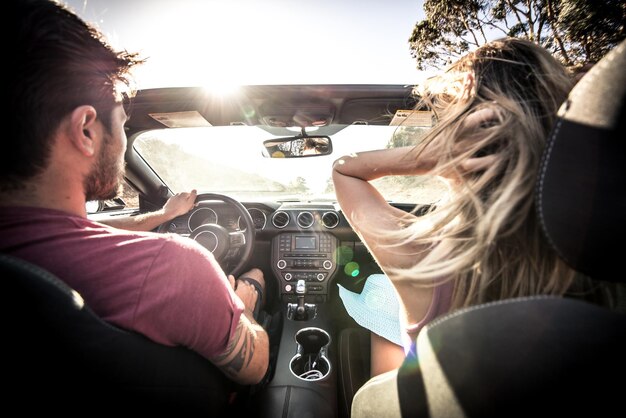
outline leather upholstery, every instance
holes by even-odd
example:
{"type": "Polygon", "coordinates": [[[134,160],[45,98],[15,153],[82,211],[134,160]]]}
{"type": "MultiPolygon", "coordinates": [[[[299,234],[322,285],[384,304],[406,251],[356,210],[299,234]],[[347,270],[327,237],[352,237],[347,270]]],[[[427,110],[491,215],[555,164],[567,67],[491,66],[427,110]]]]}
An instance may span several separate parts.
{"type": "Polygon", "coordinates": [[[626,94],[626,43],[621,43],[612,54],[599,62],[579,81],[559,111],[560,118],[550,138],[544,157],[537,187],[537,211],[547,238],[563,259],[576,269],[594,278],[615,281],[624,281],[623,275],[612,274],[624,268],[621,257],[624,247],[622,239],[626,234],[626,153],[626,106],[624,98],[626,94]]]}
{"type": "Polygon", "coordinates": [[[419,360],[409,358],[400,369],[398,375],[398,392],[403,417],[460,417],[607,416],[622,404],[620,382],[626,372],[624,354],[626,347],[626,315],[618,314],[598,306],[566,298],[546,297],[508,299],[499,303],[486,304],[451,314],[432,323],[418,337],[417,349],[419,360]]]}
{"type": "Polygon", "coordinates": [[[346,328],[339,335],[338,344],[339,354],[338,358],[339,380],[339,398],[340,416],[349,416],[352,402],[355,394],[358,390],[370,377],[370,332],[363,328],[346,328]]]}

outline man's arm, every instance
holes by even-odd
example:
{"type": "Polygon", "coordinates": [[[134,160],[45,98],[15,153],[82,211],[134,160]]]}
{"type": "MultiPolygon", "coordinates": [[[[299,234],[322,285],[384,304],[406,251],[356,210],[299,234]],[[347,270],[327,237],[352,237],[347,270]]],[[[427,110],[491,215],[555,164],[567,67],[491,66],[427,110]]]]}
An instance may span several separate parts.
{"type": "Polygon", "coordinates": [[[197,194],[196,189],[189,192],[182,192],[170,197],[162,209],[153,212],[132,216],[127,216],[119,218],[113,218],[99,221],[99,222],[121,229],[136,231],[150,231],[162,224],[178,216],[185,214],[193,208],[197,194]]]}
{"type": "Polygon", "coordinates": [[[254,319],[251,311],[247,307],[240,317],[239,322],[233,336],[229,342],[226,351],[210,360],[225,373],[229,378],[238,383],[245,385],[255,384],[260,382],[264,376],[267,370],[269,362],[269,339],[266,332],[254,319]]]}
{"type": "MultiPolygon", "coordinates": [[[[228,276],[229,280],[237,295],[244,303],[245,309],[240,318],[233,336],[229,342],[226,351],[210,360],[216,365],[231,379],[241,384],[255,384],[260,382],[266,373],[269,362],[269,338],[266,332],[255,320],[252,313],[259,295],[251,284],[240,280],[235,281],[234,277],[228,276]]],[[[258,281],[264,289],[264,282],[263,273],[258,269],[252,269],[243,275],[258,281]]]]}

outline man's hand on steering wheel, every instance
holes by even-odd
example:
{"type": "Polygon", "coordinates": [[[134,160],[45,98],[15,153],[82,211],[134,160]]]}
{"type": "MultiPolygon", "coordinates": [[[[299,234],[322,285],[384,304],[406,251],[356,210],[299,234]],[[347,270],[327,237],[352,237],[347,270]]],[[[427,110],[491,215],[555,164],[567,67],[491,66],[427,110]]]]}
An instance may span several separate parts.
{"type": "Polygon", "coordinates": [[[163,212],[169,219],[173,219],[178,216],[183,215],[190,211],[195,206],[197,194],[197,190],[194,189],[189,192],[180,192],[169,198],[163,207],[163,212]]]}

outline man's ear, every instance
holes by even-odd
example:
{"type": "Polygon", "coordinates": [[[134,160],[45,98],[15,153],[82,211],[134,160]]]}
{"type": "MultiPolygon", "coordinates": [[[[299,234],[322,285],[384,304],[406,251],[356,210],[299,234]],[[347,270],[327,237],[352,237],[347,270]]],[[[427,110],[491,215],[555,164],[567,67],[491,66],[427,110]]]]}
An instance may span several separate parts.
{"type": "Polygon", "coordinates": [[[72,113],[71,112],[69,137],[71,142],[77,150],[85,156],[90,157],[94,155],[96,151],[97,136],[99,135],[97,127],[97,112],[93,106],[85,105],[77,107],[72,113]]]}

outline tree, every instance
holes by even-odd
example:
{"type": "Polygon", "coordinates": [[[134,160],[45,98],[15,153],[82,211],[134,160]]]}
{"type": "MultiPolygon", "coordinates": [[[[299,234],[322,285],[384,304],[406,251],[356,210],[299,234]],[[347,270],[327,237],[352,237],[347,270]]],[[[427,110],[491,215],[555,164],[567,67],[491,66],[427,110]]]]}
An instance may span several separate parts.
{"type": "Polygon", "coordinates": [[[309,188],[306,183],[306,179],[302,177],[298,176],[292,181],[290,183],[287,187],[287,191],[291,193],[297,193],[304,194],[308,193],[309,189],[309,188]]]}
{"type": "Polygon", "coordinates": [[[333,177],[329,177],[327,181],[326,188],[325,187],[324,193],[333,194],[335,194],[335,190],[334,185],[332,178],[333,177]]]}
{"type": "Polygon", "coordinates": [[[622,0],[605,0],[596,3],[585,0],[569,0],[561,2],[562,6],[558,18],[558,25],[563,30],[565,39],[573,55],[580,58],[581,63],[594,63],[598,61],[626,37],[626,3],[622,0]]]}
{"type": "Polygon", "coordinates": [[[605,0],[597,2],[586,0],[424,0],[425,19],[417,22],[409,41],[411,54],[417,61],[418,69],[440,68],[451,63],[465,53],[499,37],[510,36],[528,39],[546,48],[565,65],[573,67],[595,62],[626,37],[626,3],[622,0],[605,0]]]}
{"type": "Polygon", "coordinates": [[[394,132],[389,142],[386,146],[386,148],[395,148],[407,146],[413,146],[417,145],[421,141],[423,136],[431,129],[427,127],[399,126],[394,132]]]}

